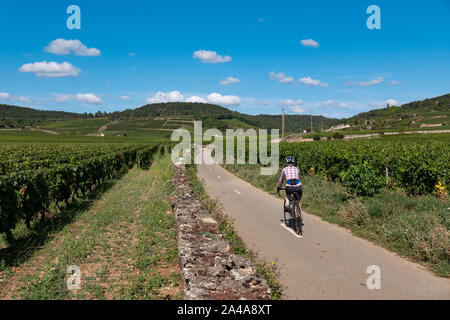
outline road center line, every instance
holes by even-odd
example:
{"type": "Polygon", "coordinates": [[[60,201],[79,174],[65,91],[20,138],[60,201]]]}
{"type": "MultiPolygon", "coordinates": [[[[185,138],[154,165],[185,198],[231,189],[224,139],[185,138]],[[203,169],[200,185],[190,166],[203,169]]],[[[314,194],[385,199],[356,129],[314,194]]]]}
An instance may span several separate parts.
{"type": "Polygon", "coordinates": [[[239,195],[242,193],[237,190],[238,189],[233,189],[235,190],[233,191],[239,195]]]}

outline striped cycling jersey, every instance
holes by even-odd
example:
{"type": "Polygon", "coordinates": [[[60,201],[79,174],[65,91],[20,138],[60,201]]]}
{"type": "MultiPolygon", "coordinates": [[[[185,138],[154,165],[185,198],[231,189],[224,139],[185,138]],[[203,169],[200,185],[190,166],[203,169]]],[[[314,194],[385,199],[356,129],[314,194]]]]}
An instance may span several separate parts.
{"type": "Polygon", "coordinates": [[[279,185],[281,186],[284,180],[286,180],[288,184],[288,185],[293,186],[301,186],[302,184],[300,180],[300,174],[299,169],[295,166],[287,166],[282,169],[281,175],[279,181],[279,185]],[[288,181],[292,179],[298,180],[298,183],[296,184],[289,184],[288,181]]]}

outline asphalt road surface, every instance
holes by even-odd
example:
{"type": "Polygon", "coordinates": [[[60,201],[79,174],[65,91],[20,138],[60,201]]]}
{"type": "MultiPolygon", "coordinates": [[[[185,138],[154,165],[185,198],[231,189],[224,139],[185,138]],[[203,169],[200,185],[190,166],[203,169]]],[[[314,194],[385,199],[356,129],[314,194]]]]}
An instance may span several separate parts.
{"type": "MultiPolygon", "coordinates": [[[[356,237],[343,228],[323,221],[318,217],[304,213],[303,235],[299,237],[289,229],[283,226],[282,201],[252,186],[248,183],[236,177],[218,165],[198,165],[198,177],[204,181],[207,191],[211,197],[216,198],[221,202],[228,216],[233,219],[236,231],[250,249],[258,252],[259,256],[270,261],[277,260],[281,274],[280,279],[285,288],[285,298],[291,299],[450,299],[450,280],[435,276],[421,265],[411,262],[365,240],[356,237]],[[377,274],[367,273],[368,266],[378,266],[380,273],[379,289],[368,289],[368,278],[377,274]]],[[[372,277],[370,284],[378,284],[372,277]]]]}

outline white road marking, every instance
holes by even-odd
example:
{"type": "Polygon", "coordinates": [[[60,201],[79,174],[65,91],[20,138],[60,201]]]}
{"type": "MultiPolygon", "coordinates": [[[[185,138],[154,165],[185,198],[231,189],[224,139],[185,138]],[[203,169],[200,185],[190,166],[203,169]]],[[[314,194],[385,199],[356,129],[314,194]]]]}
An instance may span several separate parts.
{"type": "Polygon", "coordinates": [[[241,194],[237,189],[233,189],[235,190],[233,191],[239,195],[241,194]]]}
{"type": "Polygon", "coordinates": [[[299,235],[295,233],[292,229],[287,227],[285,224],[286,223],[281,223],[280,226],[292,234],[296,237],[299,238],[303,238],[302,235],[299,235]]]}
{"type": "Polygon", "coordinates": [[[222,178],[221,176],[217,176],[217,177],[220,181],[222,178]]]}

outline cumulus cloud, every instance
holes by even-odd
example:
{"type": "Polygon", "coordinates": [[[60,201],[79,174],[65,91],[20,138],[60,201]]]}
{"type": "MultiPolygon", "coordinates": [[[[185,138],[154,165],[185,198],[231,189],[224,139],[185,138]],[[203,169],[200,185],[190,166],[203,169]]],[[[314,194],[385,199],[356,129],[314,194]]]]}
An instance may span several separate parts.
{"type": "Polygon", "coordinates": [[[352,108],[352,105],[350,103],[344,102],[335,101],[330,99],[331,100],[327,100],[318,104],[318,107],[333,107],[343,109],[348,109],[352,108]]]}
{"type": "Polygon", "coordinates": [[[308,47],[315,47],[315,48],[319,47],[319,43],[315,41],[312,39],[303,39],[305,40],[301,40],[300,42],[303,46],[308,47]]]}
{"type": "Polygon", "coordinates": [[[212,94],[208,95],[208,100],[210,103],[228,106],[240,105],[241,101],[239,97],[238,96],[230,95],[225,95],[225,96],[218,93],[210,93],[212,94]]]}
{"type": "Polygon", "coordinates": [[[287,100],[282,100],[278,102],[278,105],[283,106],[296,106],[304,104],[302,103],[304,102],[300,99],[296,100],[286,99],[287,100]]]}
{"type": "Polygon", "coordinates": [[[304,102],[300,99],[296,100],[289,99],[285,99],[287,100],[281,100],[276,103],[280,106],[287,106],[289,111],[296,113],[302,113],[306,112],[306,110],[300,107],[303,103],[304,102]]]}
{"type": "Polygon", "coordinates": [[[294,78],[290,76],[289,77],[284,74],[283,72],[277,73],[273,71],[272,71],[269,73],[271,80],[279,81],[281,83],[292,83],[294,82],[294,78]]]}
{"type": "Polygon", "coordinates": [[[81,71],[80,69],[67,62],[60,63],[43,61],[44,62],[37,62],[33,63],[25,64],[19,68],[19,72],[25,72],[34,73],[38,77],[52,78],[61,77],[66,77],[71,76],[73,77],[78,76],[81,71]]]}
{"type": "Polygon", "coordinates": [[[219,55],[218,53],[214,51],[202,50],[198,50],[194,52],[193,57],[195,59],[199,59],[204,63],[212,63],[210,64],[223,63],[229,62],[233,59],[231,57],[227,55],[223,56],[219,55]]]}
{"type": "Polygon", "coordinates": [[[93,48],[87,48],[80,40],[76,40],[56,39],[50,43],[47,47],[45,47],[44,51],[55,54],[60,55],[66,55],[73,54],[77,56],[100,56],[101,54],[100,50],[93,48]]]}
{"type": "Polygon", "coordinates": [[[289,108],[290,111],[294,113],[304,113],[308,110],[298,107],[300,106],[293,106],[289,108]]]}
{"type": "Polygon", "coordinates": [[[351,85],[363,87],[366,87],[382,83],[384,80],[385,79],[381,77],[379,78],[368,81],[358,82],[354,81],[350,81],[346,82],[346,85],[351,85]]]}
{"type": "Polygon", "coordinates": [[[18,100],[25,103],[31,103],[31,101],[28,97],[20,96],[16,98],[18,99],[16,100],[18,100]]]}
{"type": "Polygon", "coordinates": [[[386,99],[386,104],[387,104],[391,105],[389,106],[398,105],[398,101],[394,99],[388,99],[387,101],[386,99]]]}
{"type": "Polygon", "coordinates": [[[148,104],[158,103],[177,102],[209,103],[229,106],[240,105],[241,101],[238,96],[228,95],[222,95],[218,93],[213,93],[209,94],[206,98],[199,96],[192,96],[185,99],[184,95],[178,91],[174,91],[165,93],[165,92],[158,91],[153,97],[145,99],[148,104]]]}
{"type": "Polygon", "coordinates": [[[369,103],[369,107],[374,108],[382,108],[387,107],[388,103],[390,105],[388,106],[399,105],[399,103],[397,100],[393,99],[386,99],[388,100],[380,101],[376,101],[370,104],[369,103]]]}
{"type": "Polygon", "coordinates": [[[79,93],[75,95],[70,95],[58,94],[54,99],[55,102],[63,103],[67,101],[77,101],[89,104],[103,104],[104,102],[103,100],[94,94],[90,93],[79,93]]]}
{"type": "Polygon", "coordinates": [[[11,97],[9,93],[4,92],[0,92],[0,99],[3,100],[9,100],[11,97]]]}
{"type": "Polygon", "coordinates": [[[160,91],[158,91],[153,97],[145,99],[148,104],[158,103],[177,102],[184,102],[184,96],[178,91],[174,91],[165,93],[160,91]]]}
{"type": "Polygon", "coordinates": [[[8,93],[4,92],[0,92],[0,100],[15,100],[26,103],[32,103],[32,101],[30,98],[23,96],[12,96],[8,93]]]}
{"type": "Polygon", "coordinates": [[[186,102],[197,103],[207,103],[207,100],[199,96],[192,96],[188,98],[184,101],[186,102]]]}
{"type": "Polygon", "coordinates": [[[299,79],[298,82],[306,85],[313,86],[328,87],[330,86],[326,83],[322,82],[319,80],[312,79],[311,77],[306,77],[299,79]]]}
{"type": "Polygon", "coordinates": [[[241,81],[237,78],[231,77],[227,77],[227,78],[222,80],[222,81],[219,83],[223,85],[227,85],[236,84],[240,82],[241,81]]]}

